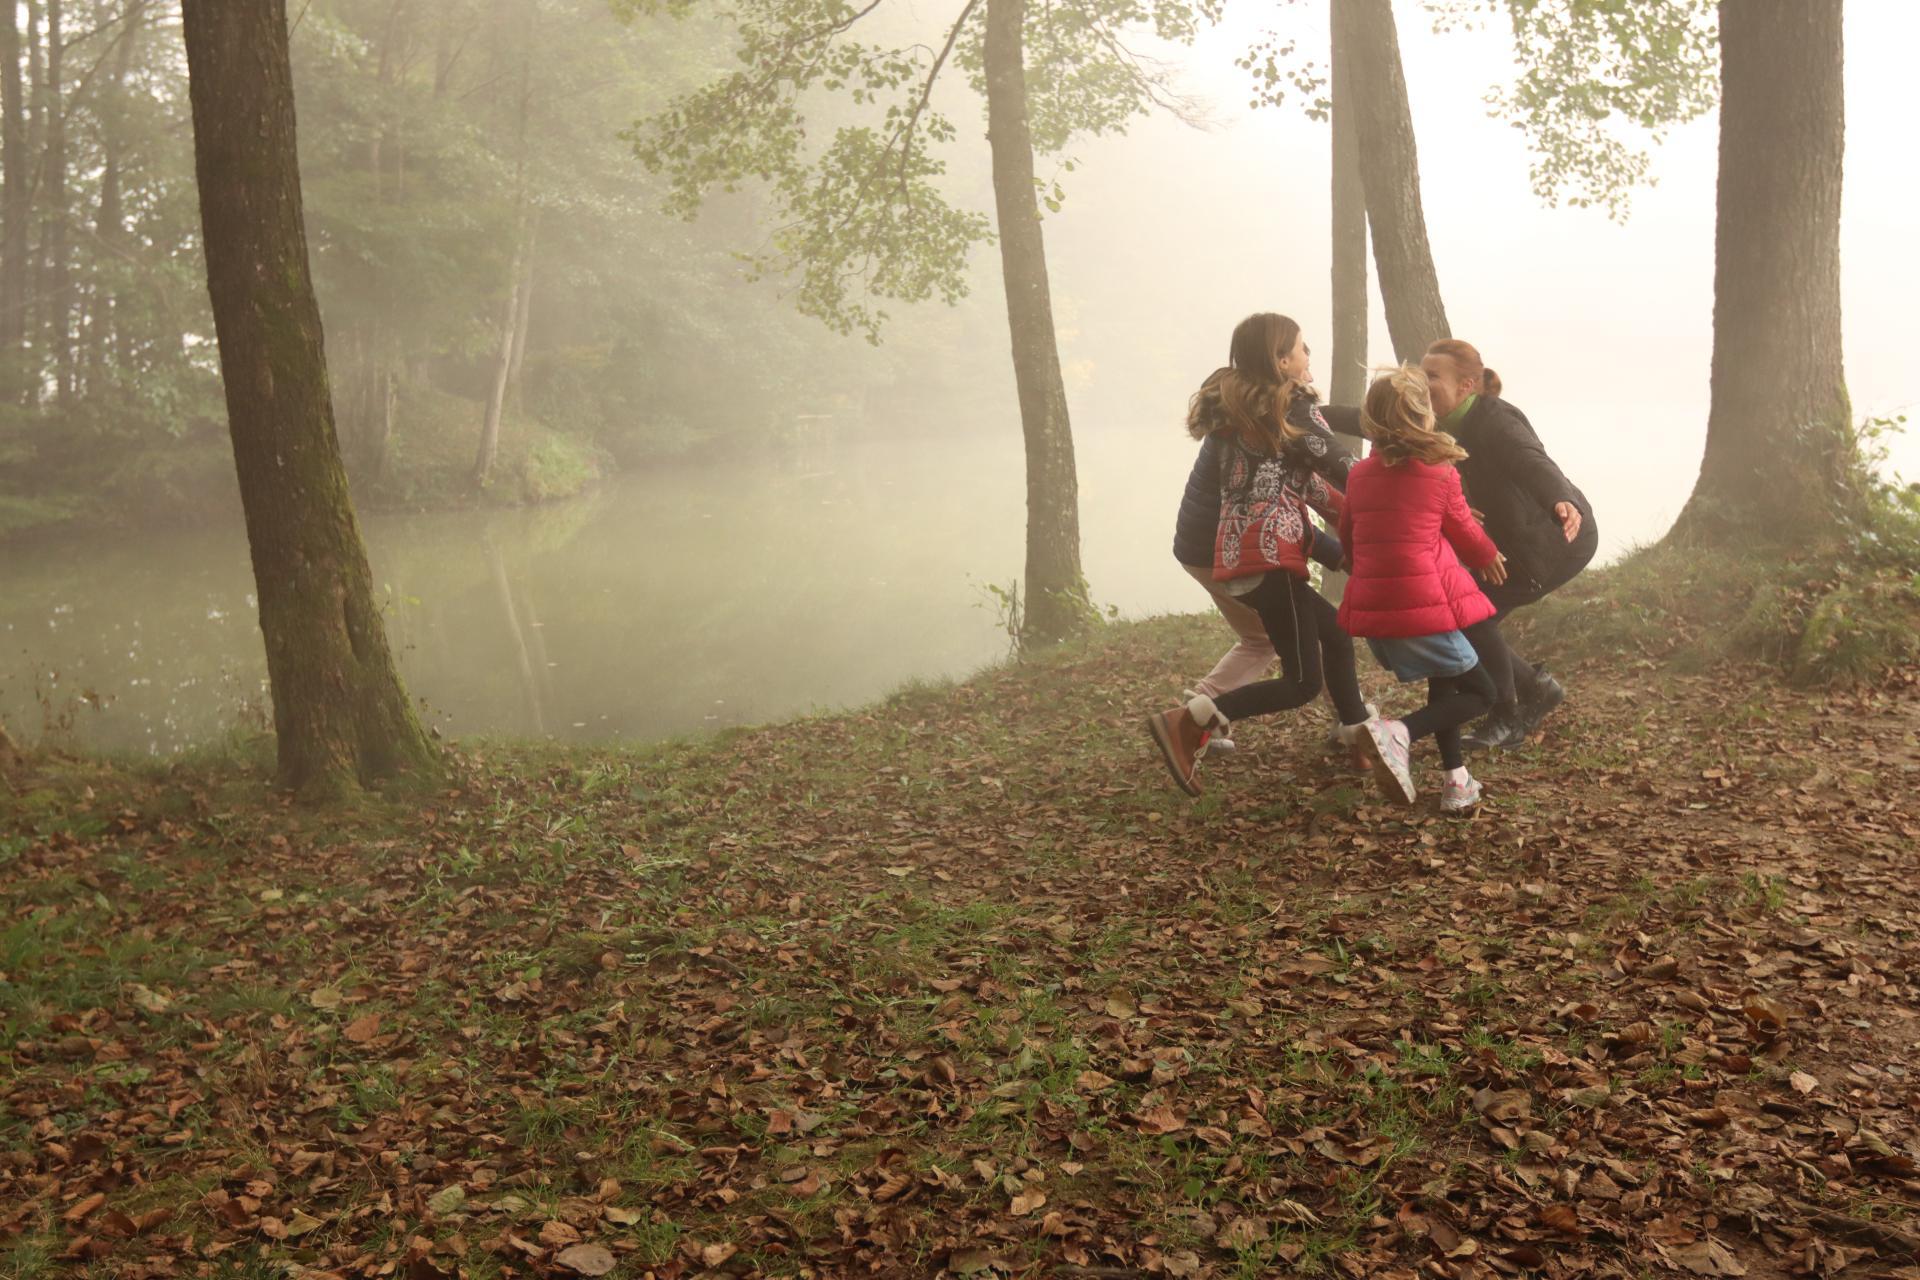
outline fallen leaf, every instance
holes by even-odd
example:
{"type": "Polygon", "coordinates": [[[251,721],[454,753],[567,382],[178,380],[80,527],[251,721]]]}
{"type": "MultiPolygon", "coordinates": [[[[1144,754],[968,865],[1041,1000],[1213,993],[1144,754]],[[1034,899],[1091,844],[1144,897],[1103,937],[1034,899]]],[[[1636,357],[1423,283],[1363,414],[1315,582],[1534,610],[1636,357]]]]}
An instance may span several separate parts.
{"type": "Polygon", "coordinates": [[[1793,1071],[1789,1078],[1790,1085],[1797,1092],[1803,1095],[1811,1094],[1818,1088],[1819,1082],[1817,1078],[1807,1073],[1800,1071],[1793,1071]]]}
{"type": "Polygon", "coordinates": [[[616,1265],[614,1255],[606,1248],[598,1244],[576,1244],[565,1249],[556,1255],[555,1262],[581,1275],[592,1276],[601,1276],[610,1272],[616,1265]]]}
{"type": "Polygon", "coordinates": [[[373,1040],[379,1032],[381,1018],[378,1013],[369,1013],[347,1023],[342,1029],[343,1036],[353,1044],[366,1044],[373,1040]]]}
{"type": "Polygon", "coordinates": [[[1010,1212],[1015,1216],[1024,1216],[1045,1205],[1047,1201],[1045,1193],[1036,1188],[1013,1196],[1010,1205],[1010,1212]]]}

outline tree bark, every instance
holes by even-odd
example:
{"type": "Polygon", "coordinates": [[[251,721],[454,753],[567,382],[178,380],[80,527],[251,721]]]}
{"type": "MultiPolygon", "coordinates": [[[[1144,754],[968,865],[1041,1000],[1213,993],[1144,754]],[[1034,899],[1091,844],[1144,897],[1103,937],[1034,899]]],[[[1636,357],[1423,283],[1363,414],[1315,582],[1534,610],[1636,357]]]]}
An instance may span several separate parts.
{"type": "Polygon", "coordinates": [[[68,220],[69,216],[67,127],[68,104],[64,99],[64,0],[46,0],[46,94],[47,110],[45,175],[47,184],[46,219],[43,230],[47,283],[46,296],[46,349],[55,367],[55,402],[66,408],[73,399],[76,361],[72,321],[73,303],[68,246],[68,220]]]}
{"type": "Polygon", "coordinates": [[[1090,616],[1080,558],[1074,449],[1051,306],[1049,279],[1036,189],[1024,67],[1025,0],[988,0],[984,52],[993,183],[1014,369],[1025,442],[1028,511],[1022,644],[1051,644],[1082,628],[1090,616]]]}
{"type": "Polygon", "coordinates": [[[17,6],[8,5],[0,24],[0,168],[5,172],[0,192],[0,398],[9,403],[19,401],[25,380],[23,343],[28,305],[27,274],[32,203],[31,158],[27,148],[25,104],[20,58],[22,50],[17,6]]]}
{"type": "Polygon", "coordinates": [[[1332,269],[1331,273],[1332,365],[1330,396],[1334,404],[1357,405],[1364,393],[1368,348],[1368,238],[1365,193],[1360,168],[1359,132],[1354,103],[1359,89],[1354,82],[1353,53],[1344,40],[1343,24],[1338,11],[1348,0],[1331,0],[1330,85],[1332,269]]]}
{"type": "Polygon", "coordinates": [[[1839,248],[1844,141],[1842,0],[1723,0],[1719,7],[1722,74],[1716,227],[1714,333],[1708,430],[1701,472],[1673,533],[1682,538],[1747,543],[1755,536],[1796,541],[1828,533],[1864,500],[1863,467],[1853,435],[1843,365],[1839,248]]]}
{"type": "Polygon", "coordinates": [[[1421,201],[1416,148],[1409,101],[1390,0],[1336,0],[1333,19],[1339,26],[1335,41],[1349,53],[1358,128],[1359,161],[1378,274],[1392,344],[1399,361],[1417,361],[1433,341],[1451,336],[1437,279],[1421,201]]]}
{"type": "Polygon", "coordinates": [[[284,0],[184,0],[183,17],[207,274],[272,690],[280,782],[312,799],[337,795],[402,771],[435,772],[439,761],[401,685],[387,641],[337,442],[319,309],[313,291],[304,229],[284,0]]]}

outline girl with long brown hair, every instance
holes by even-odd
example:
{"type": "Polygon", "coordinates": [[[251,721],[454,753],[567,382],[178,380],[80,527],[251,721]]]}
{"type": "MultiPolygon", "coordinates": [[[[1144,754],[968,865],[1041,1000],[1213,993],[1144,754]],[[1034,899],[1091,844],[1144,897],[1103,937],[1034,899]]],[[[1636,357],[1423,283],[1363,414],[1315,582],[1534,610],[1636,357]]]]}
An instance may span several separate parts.
{"type": "Polygon", "coordinates": [[[1189,405],[1189,432],[1204,444],[1196,472],[1209,462],[1218,479],[1219,505],[1213,535],[1212,579],[1220,594],[1254,612],[1281,663],[1283,676],[1216,693],[1198,692],[1179,706],[1147,718],[1147,727],[1176,783],[1193,796],[1201,791],[1196,775],[1199,753],[1209,736],[1224,733],[1232,720],[1306,705],[1325,687],[1340,716],[1342,740],[1356,746],[1369,713],[1356,683],[1351,639],[1339,628],[1333,607],[1310,586],[1308,560],[1314,537],[1308,509],[1337,520],[1341,485],[1352,460],[1334,439],[1311,384],[1310,352],[1297,323],[1276,313],[1259,313],[1239,323],[1231,340],[1229,365],[1210,376],[1189,405]]]}

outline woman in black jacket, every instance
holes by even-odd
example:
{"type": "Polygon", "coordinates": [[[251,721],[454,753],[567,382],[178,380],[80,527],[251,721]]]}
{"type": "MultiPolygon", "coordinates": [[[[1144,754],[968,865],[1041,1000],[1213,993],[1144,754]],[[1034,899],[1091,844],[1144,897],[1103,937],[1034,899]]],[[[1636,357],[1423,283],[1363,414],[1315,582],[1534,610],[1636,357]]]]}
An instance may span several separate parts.
{"type": "MultiPolygon", "coordinates": [[[[1517,608],[1537,601],[1581,573],[1597,551],[1597,526],[1590,503],[1550,459],[1523,412],[1500,398],[1501,382],[1470,343],[1451,339],[1433,343],[1422,361],[1440,423],[1470,454],[1458,465],[1469,500],[1480,514],[1487,532],[1508,559],[1506,583],[1485,588],[1501,620],[1517,608]]],[[[1496,628],[1487,628],[1488,642],[1478,655],[1496,684],[1497,704],[1465,741],[1477,749],[1519,745],[1562,702],[1565,690],[1551,675],[1516,655],[1496,628]]]]}

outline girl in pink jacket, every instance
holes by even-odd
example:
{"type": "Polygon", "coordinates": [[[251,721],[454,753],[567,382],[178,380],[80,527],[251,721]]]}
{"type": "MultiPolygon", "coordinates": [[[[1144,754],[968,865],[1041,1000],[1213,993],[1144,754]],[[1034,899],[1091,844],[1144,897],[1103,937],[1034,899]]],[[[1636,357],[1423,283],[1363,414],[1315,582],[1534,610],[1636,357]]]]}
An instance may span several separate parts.
{"type": "Polygon", "coordinates": [[[1505,580],[1505,560],[1470,513],[1454,463],[1468,456],[1450,435],[1436,431],[1426,380],[1420,369],[1408,367],[1378,377],[1365,396],[1361,426],[1374,445],[1372,455],[1351,469],[1339,521],[1340,538],[1352,566],[1338,618],[1347,633],[1366,640],[1378,660],[1400,680],[1427,679],[1428,704],[1402,720],[1371,720],[1362,743],[1385,790],[1411,804],[1416,795],[1409,764],[1411,742],[1430,735],[1436,739],[1446,773],[1441,802],[1443,812],[1465,812],[1478,803],[1482,791],[1465,766],[1459,727],[1485,713],[1495,696],[1492,680],[1479,666],[1470,635],[1490,622],[1496,609],[1461,562],[1480,571],[1491,585],[1505,580]]]}

